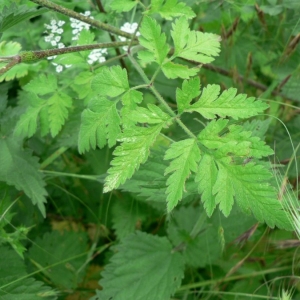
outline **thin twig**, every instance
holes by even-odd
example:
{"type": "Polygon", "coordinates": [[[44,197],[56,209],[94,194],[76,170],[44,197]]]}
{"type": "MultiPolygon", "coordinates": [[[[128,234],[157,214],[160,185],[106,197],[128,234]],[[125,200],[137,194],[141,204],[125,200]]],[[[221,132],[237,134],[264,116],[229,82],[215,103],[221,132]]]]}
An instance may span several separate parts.
{"type": "Polygon", "coordinates": [[[46,7],[50,9],[58,12],[69,17],[76,19],[95,27],[111,33],[131,39],[133,38],[133,35],[124,31],[121,30],[115,27],[101,22],[91,18],[83,15],[72,10],[70,10],[64,7],[47,0],[30,0],[30,1],[42,6],[46,7]]]}

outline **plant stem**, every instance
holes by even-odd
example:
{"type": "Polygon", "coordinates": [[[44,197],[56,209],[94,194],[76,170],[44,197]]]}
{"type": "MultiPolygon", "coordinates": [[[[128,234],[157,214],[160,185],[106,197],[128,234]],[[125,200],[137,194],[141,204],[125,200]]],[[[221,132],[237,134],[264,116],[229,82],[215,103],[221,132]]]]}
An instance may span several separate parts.
{"type": "Polygon", "coordinates": [[[128,57],[137,71],[140,75],[149,88],[161,104],[165,107],[167,111],[175,120],[182,129],[192,138],[196,138],[196,137],[185,125],[177,116],[167,103],[159,93],[156,89],[153,84],[150,80],[146,75],[140,66],[134,58],[129,53],[128,57]]]}
{"type": "Polygon", "coordinates": [[[41,169],[43,169],[53,162],[53,161],[66,151],[69,148],[62,146],[64,147],[61,147],[53,153],[45,160],[41,163],[40,168],[41,169]]]}
{"type": "Polygon", "coordinates": [[[133,38],[133,35],[129,33],[123,31],[115,27],[101,22],[91,18],[83,15],[72,10],[70,10],[64,7],[47,0],[30,0],[30,1],[58,12],[67,16],[81,21],[108,32],[121,36],[131,39],[133,38]]]}
{"type": "MultiPolygon", "coordinates": [[[[53,56],[82,51],[92,50],[95,49],[108,48],[126,46],[130,44],[130,41],[125,41],[123,42],[115,42],[105,43],[93,44],[77,46],[73,46],[62,48],[50,49],[46,50],[28,51],[24,51],[19,54],[14,56],[0,57],[0,62],[10,62],[6,66],[0,69],[0,76],[6,72],[10,69],[15,65],[22,62],[25,63],[36,61],[42,59],[53,56]]],[[[134,41],[134,45],[138,43],[137,41],[134,41]]]]}

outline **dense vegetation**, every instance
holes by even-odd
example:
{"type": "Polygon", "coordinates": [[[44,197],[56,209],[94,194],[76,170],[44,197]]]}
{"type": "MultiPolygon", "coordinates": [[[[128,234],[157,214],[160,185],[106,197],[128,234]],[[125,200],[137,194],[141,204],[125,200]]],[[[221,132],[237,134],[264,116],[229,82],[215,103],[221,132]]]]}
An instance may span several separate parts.
{"type": "Polygon", "coordinates": [[[133,300],[204,299],[300,299],[299,276],[299,255],[300,219],[298,199],[300,120],[299,110],[300,94],[300,2],[296,0],[183,1],[171,0],[67,0],[1,0],[0,8],[0,300],[65,299],[133,300]]]}

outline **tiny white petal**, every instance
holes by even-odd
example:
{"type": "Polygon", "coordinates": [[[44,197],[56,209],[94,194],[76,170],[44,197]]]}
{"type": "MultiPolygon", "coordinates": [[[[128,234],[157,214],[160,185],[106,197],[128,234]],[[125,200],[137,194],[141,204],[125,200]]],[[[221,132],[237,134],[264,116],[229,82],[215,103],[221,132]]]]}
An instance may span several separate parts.
{"type": "Polygon", "coordinates": [[[59,43],[58,46],[59,49],[62,48],[66,47],[65,46],[63,43],[59,43]]]}
{"type": "Polygon", "coordinates": [[[61,71],[62,73],[63,67],[60,65],[58,65],[56,68],[56,72],[60,73],[61,71]]]}
{"type": "Polygon", "coordinates": [[[59,42],[61,38],[61,36],[56,36],[55,39],[56,42],[59,42]]]}
{"type": "Polygon", "coordinates": [[[99,60],[100,63],[102,63],[106,61],[105,57],[100,57],[99,60]]]}
{"type": "Polygon", "coordinates": [[[58,43],[54,40],[52,40],[51,43],[52,46],[56,46],[57,44],[58,43]]]}
{"type": "Polygon", "coordinates": [[[69,68],[73,65],[69,64],[71,65],[65,65],[66,68],[69,68]]]}
{"type": "Polygon", "coordinates": [[[63,33],[63,29],[61,28],[57,30],[58,35],[59,34],[62,34],[63,33]]]}
{"type": "Polygon", "coordinates": [[[50,23],[52,25],[56,25],[57,21],[56,23],[56,20],[52,19],[50,23]]]}
{"type": "Polygon", "coordinates": [[[61,20],[58,22],[58,26],[60,26],[60,27],[64,25],[65,23],[66,22],[61,20]]]}

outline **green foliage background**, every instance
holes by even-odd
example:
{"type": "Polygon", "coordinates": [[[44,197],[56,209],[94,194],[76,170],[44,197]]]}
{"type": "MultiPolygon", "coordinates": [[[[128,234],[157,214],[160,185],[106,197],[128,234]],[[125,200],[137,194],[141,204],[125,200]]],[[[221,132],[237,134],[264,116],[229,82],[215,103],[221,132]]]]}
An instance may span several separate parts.
{"type": "MultiPolygon", "coordinates": [[[[94,19],[119,28],[126,22],[138,22],[138,46],[133,45],[128,56],[122,49],[109,48],[105,62],[89,65],[87,59],[91,50],[59,55],[52,62],[46,59],[19,63],[0,76],[0,251],[0,299],[111,299],[115,300],[140,299],[156,300],[177,299],[300,299],[298,239],[293,230],[299,228],[298,219],[291,219],[282,204],[282,197],[293,196],[294,204],[298,208],[298,174],[299,154],[295,151],[300,139],[299,95],[300,37],[300,2],[295,0],[225,1],[129,0],[65,1],[53,0],[57,4],[80,13],[90,10],[94,19]],[[51,62],[72,66],[57,74],[51,62]],[[285,186],[287,176],[291,186],[285,186]]],[[[50,24],[51,20],[64,20],[66,24],[62,39],[67,46],[114,42],[109,33],[92,27],[81,32],[77,41],[73,41],[69,17],[46,8],[39,8],[30,0],[5,0],[0,3],[0,58],[19,54],[25,51],[48,49],[44,24],[50,24]]],[[[0,68],[8,64],[0,59],[0,68]]]]}

